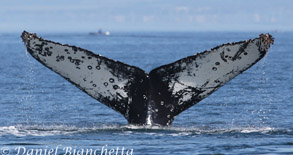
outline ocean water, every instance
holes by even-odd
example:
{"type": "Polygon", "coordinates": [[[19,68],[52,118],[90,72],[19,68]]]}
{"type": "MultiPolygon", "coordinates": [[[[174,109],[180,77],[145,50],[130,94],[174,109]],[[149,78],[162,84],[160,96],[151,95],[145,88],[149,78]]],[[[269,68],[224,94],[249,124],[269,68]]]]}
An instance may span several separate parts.
{"type": "MultiPolygon", "coordinates": [[[[141,127],[128,125],[126,120],[119,114],[90,97],[68,82],[36,61],[27,53],[18,33],[0,34],[0,146],[0,155],[34,155],[65,154],[69,155],[114,154],[189,154],[293,154],[293,37],[293,32],[272,32],[275,42],[266,57],[251,68],[228,83],[210,96],[179,115],[170,127],[141,127]]],[[[214,47],[224,43],[243,40],[258,37],[258,32],[203,32],[199,33],[177,32],[137,32],[135,33],[113,33],[109,36],[92,36],[85,33],[68,34],[37,34],[44,38],[81,47],[110,58],[140,67],[148,72],[154,68],[214,47]]]]}

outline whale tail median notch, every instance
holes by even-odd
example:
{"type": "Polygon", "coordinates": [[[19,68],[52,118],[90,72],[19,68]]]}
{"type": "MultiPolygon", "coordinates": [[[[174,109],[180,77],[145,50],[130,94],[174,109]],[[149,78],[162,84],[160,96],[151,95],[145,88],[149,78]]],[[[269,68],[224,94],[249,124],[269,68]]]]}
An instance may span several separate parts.
{"type": "Polygon", "coordinates": [[[78,47],[46,40],[39,37],[35,34],[24,31],[21,36],[29,53],[38,61],[70,82],[86,93],[100,102],[120,113],[127,119],[130,124],[144,125],[149,124],[170,125],[176,116],[182,112],[205,98],[232,79],[255,64],[264,57],[274,40],[269,34],[262,34],[257,38],[239,42],[224,44],[207,51],[202,52],[179,60],[173,63],[167,64],[154,69],[148,74],[141,69],[121,62],[110,59],[78,47]]]}

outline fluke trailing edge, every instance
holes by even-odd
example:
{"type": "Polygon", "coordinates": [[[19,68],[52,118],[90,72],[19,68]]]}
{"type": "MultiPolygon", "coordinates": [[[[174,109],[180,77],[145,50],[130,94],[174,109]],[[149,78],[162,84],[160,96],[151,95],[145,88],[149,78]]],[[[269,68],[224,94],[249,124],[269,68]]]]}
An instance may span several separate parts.
{"type": "Polygon", "coordinates": [[[175,62],[155,68],[149,73],[144,72],[142,69],[95,54],[88,50],[73,46],[42,39],[36,35],[24,31],[21,36],[29,53],[38,61],[64,78],[95,99],[120,113],[127,119],[130,124],[145,125],[170,125],[174,119],[174,117],[190,107],[194,105],[212,93],[238,75],[249,68],[265,56],[270,46],[275,41],[270,34],[262,34],[257,38],[239,42],[224,44],[207,51],[202,52],[179,60],[175,62]]]}

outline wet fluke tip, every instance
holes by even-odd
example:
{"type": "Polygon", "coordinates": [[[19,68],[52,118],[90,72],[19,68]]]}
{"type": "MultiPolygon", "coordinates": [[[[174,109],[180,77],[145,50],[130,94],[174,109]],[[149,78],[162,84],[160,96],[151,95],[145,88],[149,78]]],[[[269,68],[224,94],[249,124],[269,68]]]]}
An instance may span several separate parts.
{"type": "Polygon", "coordinates": [[[274,38],[271,36],[273,35],[271,35],[267,33],[268,34],[260,34],[259,36],[266,44],[271,45],[269,44],[274,44],[274,38]]]}
{"type": "Polygon", "coordinates": [[[36,33],[28,33],[27,31],[23,31],[22,35],[21,36],[22,39],[25,44],[26,42],[27,44],[28,40],[35,39],[37,37],[36,33]]]}

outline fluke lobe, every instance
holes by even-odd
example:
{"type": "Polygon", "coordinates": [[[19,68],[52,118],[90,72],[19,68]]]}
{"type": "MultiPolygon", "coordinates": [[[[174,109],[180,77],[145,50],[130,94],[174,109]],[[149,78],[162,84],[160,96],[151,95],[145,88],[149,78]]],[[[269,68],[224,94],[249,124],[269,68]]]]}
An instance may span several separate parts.
{"type": "Polygon", "coordinates": [[[148,73],[137,67],[113,60],[78,47],[51,41],[43,39],[35,34],[24,31],[21,36],[29,53],[38,61],[70,82],[86,93],[100,102],[120,113],[127,119],[130,124],[141,125],[160,125],[167,126],[171,124],[175,117],[182,112],[205,98],[232,79],[252,66],[265,56],[270,46],[275,41],[270,34],[260,34],[258,38],[243,41],[224,44],[203,52],[184,58],[172,63],[158,67],[148,73]]]}

